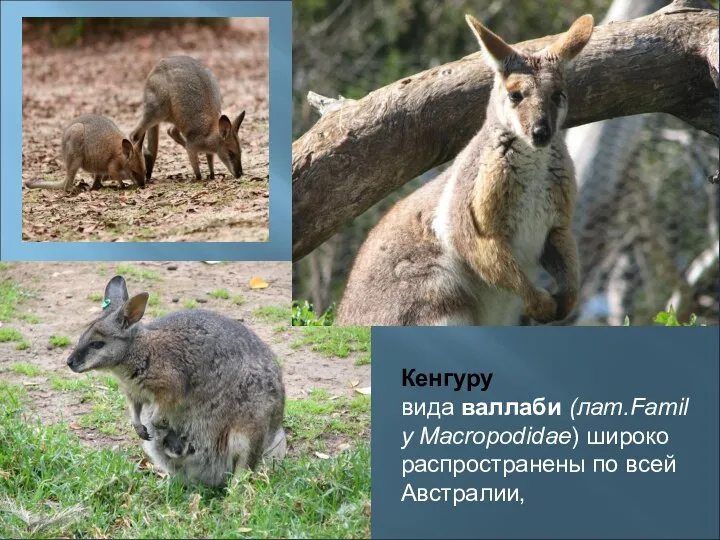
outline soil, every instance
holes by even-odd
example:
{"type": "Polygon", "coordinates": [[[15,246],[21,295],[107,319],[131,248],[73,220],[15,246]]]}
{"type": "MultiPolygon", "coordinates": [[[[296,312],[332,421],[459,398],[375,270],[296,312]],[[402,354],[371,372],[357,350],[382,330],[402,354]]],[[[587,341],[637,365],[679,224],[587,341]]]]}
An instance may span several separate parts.
{"type": "Polygon", "coordinates": [[[17,351],[15,342],[0,343],[0,378],[26,386],[32,405],[29,415],[47,424],[65,420],[85,443],[109,445],[130,443],[125,436],[112,437],[78,425],[76,420],[92,408],[92,403],[80,403],[80,393],[52,390],[48,375],[73,376],[65,364],[71,348],[85,327],[101,311],[101,301],[88,299],[89,294],[102,295],[107,281],[115,274],[117,265],[130,265],[136,273],[154,272],[160,279],[144,279],[125,273],[130,295],[145,291],[159,296],[159,304],[148,309],[144,318],[152,319],[152,309],[169,312],[181,309],[187,301],[196,300],[198,308],[213,310],[244,322],[270,345],[282,364],[287,397],[293,399],[306,397],[311,389],[326,389],[331,397],[355,395],[354,386],[361,388],[370,386],[370,365],[355,366],[356,353],[344,358],[326,357],[303,346],[295,348],[290,345],[299,339],[302,328],[290,327],[291,270],[289,262],[246,262],[210,264],[199,262],[134,262],[128,263],[34,262],[30,263],[13,263],[0,274],[0,278],[11,278],[27,295],[17,308],[17,315],[32,314],[41,320],[35,325],[17,318],[0,324],[18,330],[31,345],[30,349],[17,351]],[[287,308],[288,321],[266,320],[253,315],[257,308],[269,306],[287,308]],[[17,362],[29,363],[42,369],[46,375],[33,377],[11,374],[6,368],[17,362]],[[208,293],[221,288],[244,298],[244,303],[237,305],[232,300],[212,298],[208,293]],[[68,336],[73,342],[68,347],[50,348],[49,340],[52,335],[68,336]],[[249,280],[257,275],[270,285],[264,289],[250,289],[249,280]]]}
{"type": "Polygon", "coordinates": [[[184,149],[166,134],[167,124],[161,125],[158,156],[151,185],[139,190],[128,179],[123,189],[110,180],[98,191],[86,191],[92,182],[91,174],[81,170],[76,177],[77,190],[72,194],[48,189],[23,189],[22,238],[26,241],[268,241],[269,152],[268,19],[232,19],[228,26],[210,27],[189,24],[153,31],[128,28],[122,35],[97,36],[67,48],[51,48],[46,34],[24,23],[22,83],[23,95],[22,180],[65,180],[65,167],[60,150],[63,128],[74,118],[84,114],[108,115],[126,135],[132,131],[142,115],[143,89],[146,76],[161,56],[188,55],[197,58],[212,70],[218,80],[223,100],[223,113],[233,118],[243,110],[247,111],[239,133],[242,150],[243,177],[235,179],[216,156],[214,180],[210,180],[205,157],[199,158],[203,180],[196,181],[184,149]]]}

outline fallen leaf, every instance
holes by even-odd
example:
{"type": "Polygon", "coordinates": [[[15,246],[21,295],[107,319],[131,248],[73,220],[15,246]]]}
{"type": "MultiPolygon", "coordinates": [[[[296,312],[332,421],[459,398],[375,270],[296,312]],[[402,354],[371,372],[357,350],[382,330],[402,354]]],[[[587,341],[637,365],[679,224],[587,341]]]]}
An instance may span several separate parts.
{"type": "Polygon", "coordinates": [[[74,422],[69,425],[70,429],[75,430],[81,429],[81,426],[76,422],[74,422]]]}
{"type": "Polygon", "coordinates": [[[371,387],[366,387],[362,388],[355,388],[355,392],[365,395],[371,395],[371,387]]]}
{"type": "Polygon", "coordinates": [[[252,289],[264,289],[270,286],[269,285],[264,279],[263,279],[259,277],[253,277],[250,281],[248,286],[252,289]]]}
{"type": "Polygon", "coordinates": [[[237,529],[235,529],[235,532],[240,533],[248,533],[252,531],[252,528],[245,527],[241,527],[237,529]]]}
{"type": "Polygon", "coordinates": [[[360,382],[359,380],[352,380],[354,381],[350,381],[350,386],[353,387],[353,388],[358,386],[360,382]]]}

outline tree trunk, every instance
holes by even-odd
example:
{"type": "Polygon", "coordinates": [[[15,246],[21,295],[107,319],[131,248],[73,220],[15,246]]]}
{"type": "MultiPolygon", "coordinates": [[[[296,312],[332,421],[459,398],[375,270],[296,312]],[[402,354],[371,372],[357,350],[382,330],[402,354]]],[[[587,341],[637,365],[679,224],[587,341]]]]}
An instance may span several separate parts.
{"type": "MultiPolygon", "coordinates": [[[[433,68],[375,91],[358,101],[347,101],[338,109],[326,114],[306,133],[293,144],[293,259],[298,260],[317,247],[341,227],[409,180],[454,157],[481,127],[493,77],[478,52],[457,61],[433,68]]],[[[679,7],[634,20],[597,27],[590,41],[568,75],[569,112],[566,128],[610,118],[653,112],[664,112],[672,114],[709,133],[718,134],[718,93],[711,75],[708,52],[718,31],[717,11],[679,7]]],[[[527,51],[539,50],[558,36],[551,36],[521,43],[517,48],[527,51]]]]}

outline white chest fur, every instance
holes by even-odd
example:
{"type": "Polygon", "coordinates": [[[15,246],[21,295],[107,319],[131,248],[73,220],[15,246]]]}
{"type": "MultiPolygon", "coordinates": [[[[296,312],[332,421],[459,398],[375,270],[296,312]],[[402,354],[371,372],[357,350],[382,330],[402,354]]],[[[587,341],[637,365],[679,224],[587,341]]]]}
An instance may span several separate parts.
{"type": "Polygon", "coordinates": [[[515,225],[511,232],[512,249],[516,259],[524,270],[531,271],[536,267],[550,229],[556,218],[552,197],[552,176],[548,174],[548,166],[550,159],[550,148],[540,149],[531,149],[518,140],[506,155],[510,167],[507,181],[515,185],[520,195],[508,209],[512,217],[510,223],[515,225]]]}

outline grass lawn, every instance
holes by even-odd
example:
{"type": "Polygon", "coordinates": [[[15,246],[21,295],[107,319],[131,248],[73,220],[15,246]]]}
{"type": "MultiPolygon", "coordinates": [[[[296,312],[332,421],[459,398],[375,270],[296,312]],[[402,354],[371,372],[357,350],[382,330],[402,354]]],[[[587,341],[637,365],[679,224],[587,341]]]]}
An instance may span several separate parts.
{"type": "MultiPolygon", "coordinates": [[[[42,425],[24,418],[26,399],[24,387],[0,381],[0,537],[116,537],[120,538],[205,537],[277,537],[312,538],[369,537],[370,509],[370,459],[368,439],[358,438],[353,448],[330,457],[320,452],[323,448],[321,435],[331,431],[353,437],[366,433],[369,422],[369,400],[365,395],[352,399],[329,399],[324,392],[314,393],[308,400],[288,401],[287,425],[293,445],[301,448],[283,461],[233,480],[227,488],[186,487],[174,480],[160,477],[144,466],[139,446],[117,449],[84,447],[66,424],[42,425]]],[[[122,400],[110,399],[113,409],[122,406],[122,400]]],[[[88,392],[88,385],[81,385],[76,391],[88,392]]]]}

